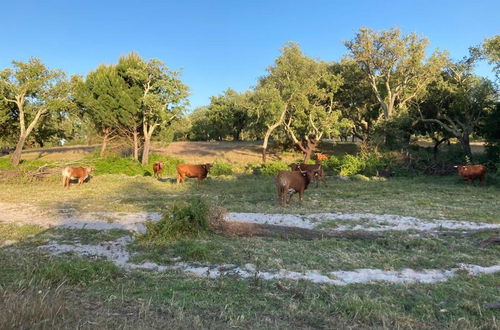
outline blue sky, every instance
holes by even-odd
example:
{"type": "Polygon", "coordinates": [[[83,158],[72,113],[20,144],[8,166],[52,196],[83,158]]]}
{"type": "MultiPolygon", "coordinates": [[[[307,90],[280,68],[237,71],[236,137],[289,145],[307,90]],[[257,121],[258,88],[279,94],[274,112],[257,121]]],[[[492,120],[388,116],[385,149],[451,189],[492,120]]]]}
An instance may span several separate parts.
{"type": "MultiPolygon", "coordinates": [[[[120,55],[135,51],[145,58],[159,58],[175,71],[183,67],[182,80],[191,87],[191,108],[209,103],[209,98],[231,88],[241,92],[255,85],[257,80],[280,53],[280,48],[288,41],[297,41],[307,55],[329,61],[339,59],[347,52],[342,42],[352,38],[361,26],[378,30],[398,26],[404,33],[413,32],[430,39],[430,51],[437,48],[448,51],[456,59],[466,55],[469,46],[479,44],[486,38],[500,33],[500,0],[474,1],[403,1],[271,1],[190,1],[90,1],[41,1],[5,1],[0,2],[0,69],[10,66],[12,60],[26,60],[32,56],[39,57],[49,67],[62,69],[69,74],[86,74],[102,63],[116,63],[120,55]]],[[[487,65],[480,65],[477,70],[478,74],[492,76],[487,65]]]]}

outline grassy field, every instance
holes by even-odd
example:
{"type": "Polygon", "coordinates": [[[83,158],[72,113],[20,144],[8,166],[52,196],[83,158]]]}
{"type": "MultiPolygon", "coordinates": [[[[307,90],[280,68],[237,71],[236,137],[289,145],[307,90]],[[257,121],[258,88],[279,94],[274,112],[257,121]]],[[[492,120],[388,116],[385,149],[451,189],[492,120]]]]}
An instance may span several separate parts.
{"type": "MultiPolygon", "coordinates": [[[[63,244],[97,244],[136,234],[123,230],[100,231],[48,228],[26,221],[24,225],[0,224],[0,329],[25,328],[47,329],[64,328],[123,328],[127,329],[174,328],[375,328],[494,329],[499,327],[499,312],[487,305],[500,300],[498,274],[471,276],[463,272],[445,282],[430,284],[393,284],[381,282],[340,286],[317,284],[304,280],[264,280],[258,277],[242,280],[229,275],[218,278],[195,277],[178,270],[159,272],[122,269],[111,262],[95,257],[81,257],[72,253],[55,256],[39,247],[53,241],[63,244]]],[[[393,214],[430,219],[451,219],[500,224],[500,188],[493,178],[485,187],[464,184],[458,177],[434,177],[392,178],[387,181],[345,181],[329,177],[326,184],[306,190],[302,206],[294,196],[290,208],[277,207],[274,178],[262,175],[239,174],[208,179],[201,184],[189,179],[185,185],[176,185],[172,176],[157,180],[151,177],[118,175],[97,175],[84,185],[63,189],[58,175],[46,181],[18,184],[0,183],[0,203],[15,205],[34,217],[95,212],[165,212],[176,201],[197,197],[230,212],[291,213],[300,214],[327,212],[393,214]]],[[[281,239],[277,237],[227,237],[211,233],[174,240],[136,240],[126,247],[135,263],[152,262],[162,265],[171,265],[179,261],[203,264],[230,264],[240,267],[251,264],[261,271],[278,271],[282,269],[299,272],[313,270],[323,275],[331,271],[370,268],[386,270],[415,269],[451,269],[462,263],[490,266],[500,263],[500,245],[483,243],[499,231],[453,236],[411,235],[415,232],[386,232],[381,239],[326,238],[322,239],[281,239]]]]}

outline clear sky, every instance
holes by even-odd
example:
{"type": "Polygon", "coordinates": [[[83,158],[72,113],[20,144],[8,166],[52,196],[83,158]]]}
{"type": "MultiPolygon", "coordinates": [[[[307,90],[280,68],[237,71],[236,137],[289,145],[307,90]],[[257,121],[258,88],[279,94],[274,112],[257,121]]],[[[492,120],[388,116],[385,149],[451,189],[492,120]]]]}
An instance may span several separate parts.
{"type": "MultiPolygon", "coordinates": [[[[288,41],[296,41],[307,55],[329,61],[339,59],[347,52],[342,42],[352,38],[360,27],[368,27],[377,30],[399,27],[404,33],[413,32],[430,39],[430,51],[437,48],[448,51],[455,60],[466,55],[469,46],[479,44],[486,38],[500,33],[500,0],[470,1],[459,0],[409,1],[348,1],[326,0],[293,1],[253,0],[197,1],[188,0],[170,1],[122,1],[66,0],[57,1],[29,0],[14,1],[4,0],[0,2],[0,69],[10,66],[12,60],[26,60],[31,56],[39,57],[49,68],[59,68],[70,74],[86,74],[102,63],[116,63],[120,55],[135,51],[145,59],[158,58],[175,70],[182,68],[182,80],[191,87],[191,108],[209,103],[209,98],[231,88],[241,92],[255,85],[258,79],[279,54],[280,48],[288,41]]],[[[477,71],[481,75],[491,75],[487,66],[482,64],[477,71]]]]}

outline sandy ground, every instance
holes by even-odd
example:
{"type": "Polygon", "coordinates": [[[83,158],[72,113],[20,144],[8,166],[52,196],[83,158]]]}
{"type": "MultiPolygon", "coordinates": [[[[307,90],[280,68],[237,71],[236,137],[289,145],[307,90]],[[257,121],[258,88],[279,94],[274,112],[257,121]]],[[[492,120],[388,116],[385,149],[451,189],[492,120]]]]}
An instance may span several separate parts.
{"type": "MultiPolygon", "coordinates": [[[[215,265],[183,262],[175,258],[169,266],[152,263],[137,264],[129,262],[131,255],[125,247],[135,239],[127,235],[113,241],[102,242],[94,245],[87,245],[76,242],[72,244],[61,244],[56,241],[51,241],[47,244],[39,247],[56,255],[71,252],[82,256],[103,258],[127,270],[137,269],[158,271],[179,270],[192,275],[214,278],[230,275],[242,279],[259,277],[264,280],[280,279],[301,280],[334,285],[345,285],[359,283],[383,282],[398,283],[430,283],[443,282],[454,276],[460,271],[465,271],[472,276],[500,272],[500,264],[487,267],[462,264],[450,269],[435,269],[415,270],[406,268],[401,270],[361,269],[347,271],[335,270],[321,273],[315,270],[296,272],[284,269],[270,270],[257,270],[255,265],[249,264],[240,267],[228,264],[215,265]]],[[[287,214],[228,213],[225,220],[247,223],[255,223],[297,228],[314,229],[326,223],[330,224],[340,221],[340,225],[327,229],[333,231],[351,230],[374,231],[396,230],[401,231],[414,230],[424,232],[456,229],[463,230],[499,229],[500,225],[473,222],[449,220],[427,220],[396,215],[326,213],[305,215],[287,214]]],[[[143,212],[131,213],[114,213],[110,212],[78,213],[73,209],[65,209],[57,212],[44,210],[29,204],[0,203],[0,223],[34,224],[46,227],[56,226],[64,228],[108,230],[113,229],[124,229],[129,231],[144,232],[144,221],[156,221],[161,218],[160,214],[143,212]]],[[[17,242],[0,242],[4,245],[12,245],[17,242]]]]}

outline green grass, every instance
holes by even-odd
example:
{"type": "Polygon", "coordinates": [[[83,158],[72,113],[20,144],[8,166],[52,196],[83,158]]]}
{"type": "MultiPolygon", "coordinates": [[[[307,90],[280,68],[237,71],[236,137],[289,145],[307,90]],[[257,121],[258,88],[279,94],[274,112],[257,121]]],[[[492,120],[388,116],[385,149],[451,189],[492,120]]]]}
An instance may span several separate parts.
{"type": "Polygon", "coordinates": [[[0,223],[0,242],[7,241],[21,241],[40,233],[44,231],[45,229],[39,226],[35,225],[28,225],[6,224],[0,223]]]}
{"type": "Polygon", "coordinates": [[[96,327],[113,326],[130,327],[138,325],[132,317],[145,321],[138,328],[160,327],[168,323],[172,328],[225,328],[229,327],[258,328],[281,328],[285,327],[316,328],[374,327],[433,328],[495,328],[497,324],[497,311],[484,308],[484,304],[498,300],[498,293],[494,288],[498,283],[494,274],[475,277],[460,275],[447,282],[429,285],[420,284],[410,285],[379,284],[340,286],[318,285],[306,282],[249,280],[242,281],[227,277],[215,280],[188,276],[178,272],[153,273],[149,272],[120,272],[100,261],[88,261],[48,257],[41,254],[29,255],[21,251],[9,252],[0,249],[0,262],[4,267],[0,268],[0,296],[10,298],[0,301],[0,320],[15,316],[14,321],[22,321],[34,324],[44,318],[51,325],[45,328],[74,327],[84,321],[93,321],[89,325],[96,327]],[[45,301],[52,303],[43,310],[39,306],[45,301]],[[46,308],[55,305],[60,312],[46,308]],[[19,306],[14,312],[11,306],[19,306]],[[64,294],[65,299],[57,299],[64,294]]]}
{"type": "Polygon", "coordinates": [[[200,184],[193,179],[177,185],[173,177],[160,181],[150,177],[131,177],[123,175],[100,175],[92,178],[89,183],[80,186],[72,185],[70,189],[63,189],[60,182],[46,182],[27,184],[0,184],[0,201],[15,203],[30,203],[55,211],[70,208],[85,212],[100,211],[162,211],[176,200],[198,197],[226,208],[231,212],[305,213],[330,212],[392,214],[414,216],[424,218],[439,218],[500,223],[499,213],[500,187],[493,185],[482,186],[465,184],[457,177],[436,177],[392,178],[387,181],[344,181],[331,178],[327,178],[327,185],[320,185],[319,189],[312,185],[304,192],[304,202],[300,206],[295,195],[289,208],[284,209],[277,206],[274,178],[256,175],[237,175],[214,178],[209,177],[200,184]]]}
{"type": "Polygon", "coordinates": [[[284,240],[272,238],[226,238],[215,235],[196,240],[184,240],[151,244],[139,241],[133,244],[133,249],[136,253],[133,260],[138,263],[150,261],[162,264],[171,264],[173,258],[180,257],[186,261],[208,262],[214,264],[222,264],[227,263],[242,266],[248,263],[256,264],[260,269],[268,271],[278,271],[282,269],[297,271],[317,270],[326,274],[331,271],[340,270],[352,270],[362,268],[374,268],[392,270],[398,270],[404,268],[422,269],[443,268],[453,268],[459,263],[465,263],[490,266],[498,262],[500,246],[481,247],[477,243],[484,238],[483,236],[460,238],[455,237],[441,238],[410,238],[403,234],[390,234],[385,238],[372,240],[360,239],[356,240],[344,239],[300,240],[302,239],[284,240]]]}
{"type": "MultiPolygon", "coordinates": [[[[383,283],[342,286],[319,285],[304,281],[238,279],[228,276],[219,279],[197,278],[178,271],[156,272],[124,271],[107,261],[70,255],[54,257],[36,247],[52,239],[65,244],[95,244],[131,234],[124,230],[102,231],[90,230],[46,229],[36,226],[0,225],[0,241],[11,240],[19,242],[7,247],[0,247],[0,328],[17,328],[27,324],[35,328],[162,328],[166,324],[174,328],[368,328],[478,328],[487,329],[498,328],[498,311],[485,308],[484,304],[500,300],[497,275],[469,276],[463,273],[445,283],[400,285],[383,283]]],[[[113,211],[122,212],[151,211],[164,212],[174,205],[194,197],[235,212],[305,213],[332,212],[396,214],[429,218],[441,218],[498,223],[500,188],[493,184],[484,187],[463,184],[457,177],[392,178],[387,181],[344,181],[328,178],[328,185],[312,186],[305,192],[303,205],[299,205],[295,196],[287,210],[277,207],[274,177],[254,175],[234,175],[209,178],[200,184],[193,179],[177,186],[173,179],[157,180],[151,177],[119,175],[97,175],[84,185],[64,189],[59,181],[27,184],[0,184],[0,201],[6,203],[26,203],[36,205],[32,212],[50,211],[56,215],[71,208],[76,212],[113,211]]],[[[370,240],[327,239],[315,240],[264,238],[227,238],[207,232],[193,237],[165,237],[143,241],[138,240],[129,246],[134,262],[152,261],[161,264],[172,264],[172,258],[180,257],[185,261],[219,264],[230,263],[241,266],[249,262],[266,271],[284,269],[297,271],[314,270],[321,272],[362,268],[401,269],[454,268],[459,262],[488,266],[498,263],[499,245],[483,246],[477,244],[489,234],[464,237],[410,237],[403,233],[388,233],[385,238],[370,240]]]]}

